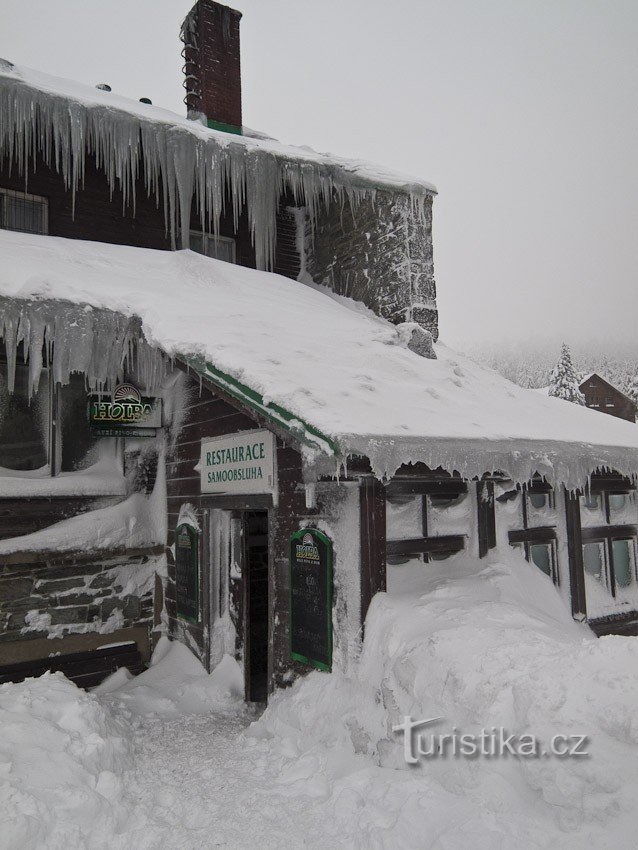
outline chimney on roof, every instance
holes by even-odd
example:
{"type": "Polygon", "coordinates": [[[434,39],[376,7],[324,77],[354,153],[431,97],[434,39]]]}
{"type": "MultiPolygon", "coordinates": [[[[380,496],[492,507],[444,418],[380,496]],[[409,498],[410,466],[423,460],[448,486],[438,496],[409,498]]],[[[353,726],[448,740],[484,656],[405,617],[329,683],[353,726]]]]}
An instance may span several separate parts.
{"type": "Polygon", "coordinates": [[[213,128],[240,134],[242,123],[240,53],[240,35],[239,30],[241,13],[212,0],[198,0],[183,22],[180,34],[183,44],[185,101],[188,117],[202,122],[213,128]]]}

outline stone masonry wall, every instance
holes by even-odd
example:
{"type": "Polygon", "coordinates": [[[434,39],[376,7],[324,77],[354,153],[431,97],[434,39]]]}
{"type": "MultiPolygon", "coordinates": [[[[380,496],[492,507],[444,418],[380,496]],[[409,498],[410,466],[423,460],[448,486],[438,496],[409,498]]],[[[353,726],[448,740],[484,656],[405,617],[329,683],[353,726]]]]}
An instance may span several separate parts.
{"type": "Polygon", "coordinates": [[[156,572],[163,572],[163,556],[150,550],[133,553],[90,555],[85,554],[44,556],[40,553],[34,553],[32,562],[16,564],[4,563],[0,565],[0,657],[5,664],[11,661],[11,646],[17,642],[34,641],[44,638],[65,638],[70,635],[110,634],[117,631],[142,626],[150,630],[153,624],[153,602],[156,572]]]}
{"type": "Polygon", "coordinates": [[[326,285],[337,293],[362,302],[379,315],[397,324],[407,321],[417,322],[432,333],[434,340],[438,339],[438,319],[433,261],[432,228],[432,197],[427,198],[424,221],[420,221],[413,212],[408,196],[378,191],[374,200],[365,200],[353,214],[347,201],[343,206],[333,203],[328,210],[320,210],[314,234],[306,233],[306,270],[316,283],[326,285]]]}

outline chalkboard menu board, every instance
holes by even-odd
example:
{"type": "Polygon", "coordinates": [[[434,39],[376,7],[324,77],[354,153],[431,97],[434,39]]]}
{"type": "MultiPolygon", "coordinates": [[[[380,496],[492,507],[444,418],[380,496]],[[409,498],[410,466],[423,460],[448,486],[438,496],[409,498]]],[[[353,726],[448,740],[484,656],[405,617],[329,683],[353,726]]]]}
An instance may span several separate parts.
{"type": "Polygon", "coordinates": [[[291,658],[329,672],[332,662],[332,623],[333,549],[332,541],[324,534],[312,528],[306,528],[292,534],[290,540],[290,574],[289,579],[290,633],[291,658]]]}
{"type": "Polygon", "coordinates": [[[177,526],[175,546],[176,576],[176,607],[178,617],[195,623],[199,622],[199,535],[197,530],[186,522],[177,526]]]}

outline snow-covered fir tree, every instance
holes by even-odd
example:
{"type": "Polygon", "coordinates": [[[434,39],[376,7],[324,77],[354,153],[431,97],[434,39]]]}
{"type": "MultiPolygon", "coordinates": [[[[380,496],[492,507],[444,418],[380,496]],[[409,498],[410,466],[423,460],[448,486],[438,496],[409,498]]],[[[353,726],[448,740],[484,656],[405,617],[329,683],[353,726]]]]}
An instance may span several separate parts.
{"type": "Polygon", "coordinates": [[[585,405],[585,399],[579,388],[579,383],[577,375],[572,362],[570,350],[567,345],[563,343],[559,360],[551,374],[548,394],[581,405],[585,405]]]}
{"type": "Polygon", "coordinates": [[[628,377],[623,387],[623,391],[634,401],[638,403],[638,373],[635,373],[629,377],[628,377]]]}

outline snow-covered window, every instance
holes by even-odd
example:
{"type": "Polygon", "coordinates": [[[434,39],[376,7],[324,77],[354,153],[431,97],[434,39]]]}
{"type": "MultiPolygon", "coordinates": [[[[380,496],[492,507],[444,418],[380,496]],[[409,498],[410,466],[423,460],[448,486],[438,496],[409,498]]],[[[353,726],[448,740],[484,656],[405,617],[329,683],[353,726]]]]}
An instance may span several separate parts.
{"type": "MultiPolygon", "coordinates": [[[[586,578],[590,577],[596,580],[608,593],[612,597],[621,603],[628,601],[627,591],[633,590],[638,582],[636,574],[636,537],[615,537],[611,535],[607,538],[583,543],[583,564],[586,578]]],[[[597,594],[592,594],[595,602],[597,594]]]]}
{"type": "Polygon", "coordinates": [[[554,578],[555,560],[554,547],[555,543],[533,543],[529,545],[529,559],[550,578],[554,578]]]}
{"type": "Polygon", "coordinates": [[[613,568],[616,587],[621,589],[629,587],[634,580],[635,564],[634,541],[630,539],[617,539],[612,541],[612,554],[613,568]]]}
{"type": "Polygon", "coordinates": [[[4,229],[29,233],[48,234],[48,203],[46,198],[28,193],[5,189],[0,187],[0,227],[4,229]]]}
{"type": "Polygon", "coordinates": [[[605,576],[605,547],[603,541],[598,541],[583,544],[583,563],[586,574],[593,577],[603,585],[606,583],[605,576]]]}
{"type": "Polygon", "coordinates": [[[520,501],[521,508],[519,518],[522,522],[522,527],[511,529],[508,533],[510,545],[522,549],[525,558],[552,579],[555,584],[559,584],[559,572],[557,554],[556,532],[557,522],[554,492],[544,479],[538,475],[523,488],[520,501]]]}
{"type": "Polygon", "coordinates": [[[425,562],[444,559],[462,550],[470,527],[468,511],[470,510],[466,484],[458,479],[442,480],[395,480],[388,486],[386,513],[387,558],[389,564],[396,565],[417,559],[425,562]]]}
{"type": "Polygon", "coordinates": [[[41,376],[38,392],[29,397],[28,376],[28,365],[23,363],[19,352],[15,372],[15,384],[13,393],[9,393],[6,360],[0,359],[0,467],[15,470],[35,470],[46,466],[48,460],[49,424],[49,408],[48,375],[46,370],[41,376]]]}
{"type": "Polygon", "coordinates": [[[71,375],[69,384],[58,388],[59,397],[60,447],[60,472],[70,472],[88,467],[96,459],[92,450],[98,440],[89,428],[88,413],[88,400],[86,384],[84,375],[77,373],[71,375]]]}
{"type": "Polygon", "coordinates": [[[97,439],[90,431],[88,419],[88,397],[84,376],[77,373],[71,375],[69,384],[53,388],[49,368],[44,368],[41,373],[37,391],[29,391],[29,364],[24,362],[21,345],[16,352],[17,358],[13,393],[9,391],[7,360],[4,351],[0,351],[0,467],[13,470],[28,471],[49,467],[52,474],[75,471],[87,467],[96,459],[92,451],[97,439]]]}
{"type": "Polygon", "coordinates": [[[236,244],[234,239],[226,237],[203,233],[200,231],[190,231],[189,245],[191,250],[209,257],[227,262],[236,263],[236,244]]]}

